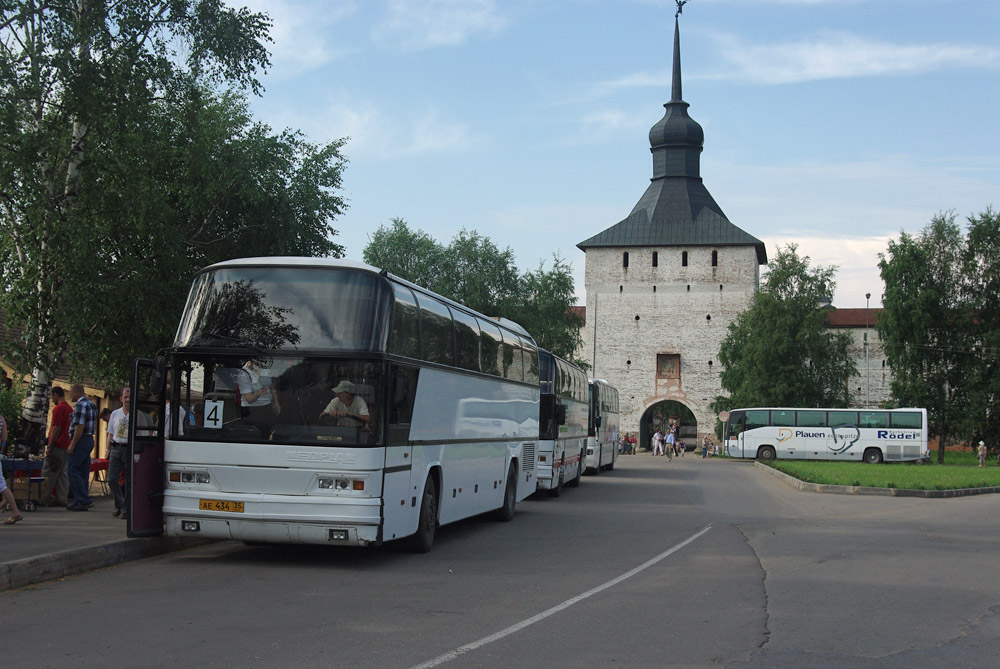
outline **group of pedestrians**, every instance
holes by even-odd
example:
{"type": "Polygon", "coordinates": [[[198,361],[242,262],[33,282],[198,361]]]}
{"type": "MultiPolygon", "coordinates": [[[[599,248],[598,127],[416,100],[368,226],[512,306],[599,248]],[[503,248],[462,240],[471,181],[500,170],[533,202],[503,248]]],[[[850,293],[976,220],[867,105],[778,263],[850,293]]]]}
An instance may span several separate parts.
{"type": "MultiPolygon", "coordinates": [[[[89,492],[92,455],[100,425],[97,407],[86,394],[82,384],[73,384],[69,391],[72,408],[66,400],[66,391],[55,385],[51,391],[53,406],[41,474],[42,480],[40,506],[64,506],[69,511],[86,512],[95,506],[89,492]]],[[[113,515],[124,519],[128,518],[128,451],[127,447],[130,389],[126,386],[121,393],[122,406],[105,417],[109,451],[108,483],[114,499],[115,508],[113,515]]],[[[0,493],[11,509],[11,515],[4,524],[15,524],[23,518],[5,481],[0,476],[0,493]]],[[[0,416],[3,440],[6,441],[6,421],[0,416]]]]}
{"type": "Polygon", "coordinates": [[[651,439],[652,455],[667,456],[670,460],[675,456],[683,456],[685,449],[684,442],[678,438],[678,425],[668,425],[662,432],[658,427],[651,439]]]}

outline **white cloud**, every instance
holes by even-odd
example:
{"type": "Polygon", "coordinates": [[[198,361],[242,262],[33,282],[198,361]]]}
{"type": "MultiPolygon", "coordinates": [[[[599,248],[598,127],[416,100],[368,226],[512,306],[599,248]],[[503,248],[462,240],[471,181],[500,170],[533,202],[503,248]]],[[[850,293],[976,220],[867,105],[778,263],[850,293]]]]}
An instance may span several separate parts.
{"type": "Polygon", "coordinates": [[[1000,68],[1000,49],[986,46],[947,44],[923,44],[901,45],[877,41],[846,33],[830,33],[816,38],[781,44],[751,44],[732,35],[716,36],[721,55],[728,65],[715,77],[765,84],[782,84],[829,79],[914,74],[951,68],[1000,68]]]}
{"type": "Polygon", "coordinates": [[[463,152],[484,143],[486,139],[470,131],[467,124],[445,118],[435,109],[429,109],[419,116],[403,116],[386,114],[371,102],[359,101],[339,101],[325,107],[316,119],[310,136],[329,139],[346,136],[351,137],[344,152],[353,159],[362,158],[370,160],[398,159],[402,155],[413,155],[463,152]]]}
{"type": "Polygon", "coordinates": [[[325,0],[228,0],[232,6],[245,6],[253,12],[262,12],[269,16],[273,24],[269,32],[273,42],[267,45],[272,61],[271,75],[280,78],[291,77],[303,72],[321,68],[328,63],[346,55],[350,50],[343,47],[334,47],[330,36],[334,34],[333,25],[357,13],[358,7],[354,0],[343,0],[336,2],[325,0]]]}
{"type": "Polygon", "coordinates": [[[481,33],[492,34],[500,31],[506,24],[506,20],[499,12],[493,0],[392,0],[383,19],[374,30],[374,40],[384,46],[409,51],[414,51],[441,46],[455,46],[463,43],[473,35],[481,33]]]}
{"type": "Polygon", "coordinates": [[[789,244],[795,244],[800,257],[809,256],[811,268],[834,265],[838,268],[835,277],[837,285],[832,305],[839,308],[859,308],[865,306],[865,293],[871,293],[870,307],[880,306],[884,286],[878,270],[878,254],[885,251],[892,236],[846,237],[812,234],[778,235],[766,236],[761,239],[766,245],[769,258],[773,258],[779,247],[783,248],[789,244]]]}

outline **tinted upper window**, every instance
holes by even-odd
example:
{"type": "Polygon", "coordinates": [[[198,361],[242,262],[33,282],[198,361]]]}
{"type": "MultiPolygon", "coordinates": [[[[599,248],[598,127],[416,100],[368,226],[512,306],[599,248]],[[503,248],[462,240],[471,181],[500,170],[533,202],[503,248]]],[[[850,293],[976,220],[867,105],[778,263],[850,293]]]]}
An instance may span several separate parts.
{"type": "Polygon", "coordinates": [[[539,368],[537,348],[534,343],[527,339],[521,337],[521,342],[524,365],[524,381],[536,385],[539,383],[539,368]]]}
{"type": "Polygon", "coordinates": [[[502,340],[501,331],[497,324],[487,319],[476,319],[479,323],[481,332],[481,363],[483,372],[497,376],[503,376],[501,365],[502,359],[502,340]]]}
{"type": "Polygon", "coordinates": [[[419,346],[420,342],[419,325],[419,313],[416,301],[410,289],[398,284],[393,284],[395,298],[389,342],[389,352],[414,358],[420,358],[419,346]]]}
{"type": "Polygon", "coordinates": [[[476,317],[455,308],[452,312],[454,318],[456,342],[457,366],[469,370],[480,371],[480,330],[476,317]]]}
{"type": "Polygon", "coordinates": [[[421,312],[422,333],[422,355],[424,360],[450,365],[454,365],[454,353],[455,347],[453,323],[449,308],[443,303],[428,295],[420,293],[417,297],[421,312]]]}
{"type": "Polygon", "coordinates": [[[334,268],[270,267],[233,267],[199,274],[193,282],[184,315],[174,343],[177,347],[240,347],[295,350],[321,349],[375,351],[385,347],[388,293],[377,276],[360,270],[334,268]]]}

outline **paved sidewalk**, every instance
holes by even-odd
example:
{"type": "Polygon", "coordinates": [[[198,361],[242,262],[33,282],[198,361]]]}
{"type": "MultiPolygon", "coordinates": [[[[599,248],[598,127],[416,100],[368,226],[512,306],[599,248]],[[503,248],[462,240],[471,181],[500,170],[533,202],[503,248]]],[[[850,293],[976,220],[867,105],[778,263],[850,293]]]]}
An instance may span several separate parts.
{"type": "MultiPolygon", "coordinates": [[[[95,506],[87,512],[70,512],[62,507],[39,507],[35,512],[21,511],[25,519],[13,526],[0,525],[0,591],[7,590],[80,573],[200,544],[205,541],[173,538],[128,539],[126,535],[126,521],[112,515],[114,505],[111,496],[94,497],[95,506]]],[[[0,516],[0,523],[10,515],[4,511],[0,516]]]]}

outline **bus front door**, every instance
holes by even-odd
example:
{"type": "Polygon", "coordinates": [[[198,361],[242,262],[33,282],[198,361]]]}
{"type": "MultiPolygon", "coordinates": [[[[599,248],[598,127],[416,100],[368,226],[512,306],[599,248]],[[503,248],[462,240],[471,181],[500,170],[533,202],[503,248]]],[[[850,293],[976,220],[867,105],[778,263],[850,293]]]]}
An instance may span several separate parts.
{"type": "Polygon", "coordinates": [[[164,453],[164,428],[163,423],[165,392],[165,361],[163,357],[151,358],[135,358],[132,371],[128,446],[129,450],[130,482],[128,486],[129,502],[129,514],[127,520],[127,536],[132,537],[159,536],[163,534],[164,453]]]}

